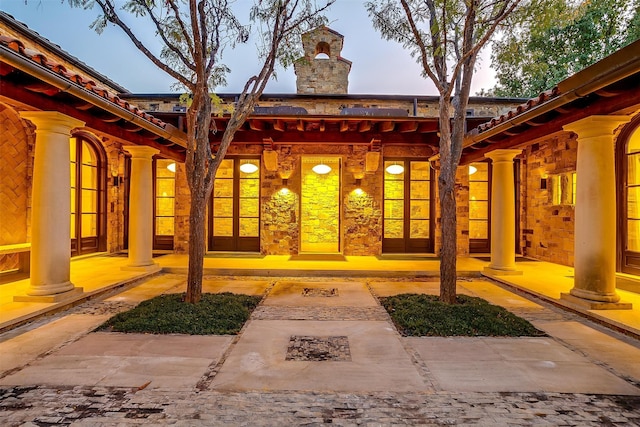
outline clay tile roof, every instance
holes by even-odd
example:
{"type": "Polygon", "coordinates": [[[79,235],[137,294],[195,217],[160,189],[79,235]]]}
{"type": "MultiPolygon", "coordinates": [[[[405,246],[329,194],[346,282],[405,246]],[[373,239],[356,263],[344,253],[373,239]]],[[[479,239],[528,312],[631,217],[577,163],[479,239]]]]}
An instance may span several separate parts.
{"type": "Polygon", "coordinates": [[[514,118],[519,115],[560,95],[560,91],[557,86],[552,89],[541,93],[537,97],[530,99],[525,103],[519,105],[515,108],[497,117],[493,118],[488,122],[482,124],[477,127],[478,132],[481,133],[486,131],[498,125],[514,118]]]}
{"type": "Polygon", "coordinates": [[[26,48],[23,42],[11,36],[0,34],[0,45],[8,48],[35,63],[52,71],[57,75],[82,87],[86,90],[93,93],[126,110],[143,118],[153,124],[161,128],[165,128],[167,124],[161,120],[156,118],[125,101],[120,100],[118,96],[109,92],[109,90],[103,87],[99,87],[94,81],[77,73],[68,71],[64,65],[47,58],[46,54],[30,48],[26,48]]]}

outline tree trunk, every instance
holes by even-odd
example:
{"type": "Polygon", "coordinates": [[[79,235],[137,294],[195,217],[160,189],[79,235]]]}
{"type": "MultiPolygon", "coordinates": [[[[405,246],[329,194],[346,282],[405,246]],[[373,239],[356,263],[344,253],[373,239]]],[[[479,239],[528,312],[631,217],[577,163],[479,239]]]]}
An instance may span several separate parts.
{"type": "Polygon", "coordinates": [[[440,300],[446,303],[452,304],[456,303],[456,294],[457,232],[457,221],[455,185],[456,166],[458,162],[453,162],[452,149],[451,124],[450,119],[451,103],[450,98],[441,95],[439,104],[440,140],[440,170],[438,182],[440,205],[442,243],[440,257],[440,300]]]}
{"type": "Polygon", "coordinates": [[[451,173],[451,168],[440,168],[439,186],[441,209],[441,221],[442,243],[440,258],[440,300],[444,302],[452,304],[456,303],[456,285],[457,275],[456,271],[457,257],[457,227],[456,206],[455,183],[455,173],[451,173]]]}
{"type": "Polygon", "coordinates": [[[211,162],[211,152],[209,144],[209,129],[211,121],[211,102],[206,85],[201,85],[193,94],[193,101],[187,112],[188,130],[188,146],[186,160],[187,179],[191,195],[191,199],[189,219],[189,262],[185,302],[197,304],[201,299],[202,291],[203,261],[205,250],[205,226],[206,208],[213,184],[213,170],[211,162]]]}
{"type": "Polygon", "coordinates": [[[203,189],[196,189],[196,191],[191,193],[191,202],[189,220],[189,257],[187,282],[188,284],[185,297],[185,302],[193,303],[197,303],[201,300],[202,290],[203,262],[205,251],[205,224],[206,210],[208,197],[203,193],[203,189]]]}

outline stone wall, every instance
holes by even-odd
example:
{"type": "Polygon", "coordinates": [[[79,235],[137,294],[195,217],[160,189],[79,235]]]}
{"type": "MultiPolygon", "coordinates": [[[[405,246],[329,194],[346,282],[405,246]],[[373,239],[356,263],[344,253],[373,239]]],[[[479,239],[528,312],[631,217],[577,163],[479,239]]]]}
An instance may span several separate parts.
{"type": "MultiPolygon", "coordinates": [[[[22,121],[14,110],[0,103],[0,160],[0,214],[0,245],[23,243],[30,242],[30,224],[31,184],[33,169],[33,152],[35,140],[35,135],[29,123],[22,121]]],[[[0,271],[12,270],[19,267],[17,254],[10,255],[0,255],[0,271]]]]}
{"type": "Polygon", "coordinates": [[[120,251],[124,249],[124,230],[125,184],[122,179],[125,173],[124,168],[125,157],[120,143],[106,140],[101,143],[106,153],[107,164],[106,168],[107,172],[106,195],[107,200],[106,213],[106,219],[107,223],[106,232],[106,248],[107,252],[111,253],[120,251]],[[117,186],[113,178],[117,176],[118,178],[117,186]]]}
{"type": "Polygon", "coordinates": [[[297,93],[304,94],[348,94],[348,77],[351,67],[351,63],[340,56],[343,42],[343,36],[325,27],[320,27],[302,35],[302,42],[305,55],[294,63],[294,70],[297,77],[297,93]]]}
{"type": "MultiPolygon", "coordinates": [[[[437,97],[420,98],[415,96],[416,108],[414,113],[414,97],[408,96],[393,97],[389,96],[365,95],[351,95],[344,97],[312,96],[314,95],[300,96],[296,94],[276,96],[265,94],[257,102],[258,107],[280,107],[287,106],[304,108],[309,115],[332,115],[339,116],[343,108],[380,108],[405,110],[409,116],[426,117],[438,117],[438,101],[437,97]]],[[[517,106],[517,102],[506,100],[494,99],[472,98],[469,103],[468,109],[472,111],[474,117],[495,117],[505,113],[517,106]]],[[[171,112],[176,108],[185,107],[178,102],[178,98],[172,94],[165,97],[155,98],[153,100],[135,97],[127,98],[128,101],[149,112],[171,112]]],[[[220,94],[226,104],[235,102],[235,96],[220,94]]]]}
{"type": "Polygon", "coordinates": [[[292,154],[292,146],[278,146],[277,150],[279,171],[267,171],[263,168],[261,203],[262,207],[261,216],[261,252],[267,255],[297,254],[299,250],[299,207],[300,181],[299,156],[292,154]],[[286,186],[283,182],[284,178],[288,181],[286,186]]]}
{"type": "Polygon", "coordinates": [[[364,173],[367,147],[354,146],[352,152],[345,160],[345,172],[343,176],[343,213],[344,255],[376,255],[381,253],[382,243],[382,202],[383,187],[382,172],[376,173],[364,173]],[[362,175],[360,186],[356,185],[356,179],[362,175]]]}
{"type": "Polygon", "coordinates": [[[577,139],[569,133],[563,133],[550,139],[531,145],[524,150],[524,159],[522,166],[521,215],[522,244],[524,255],[545,261],[571,266],[573,265],[574,243],[574,228],[575,212],[574,205],[567,204],[559,205],[553,203],[553,192],[550,185],[553,175],[575,172],[577,156],[577,139]],[[543,180],[548,184],[546,189],[541,188],[543,180]]]}

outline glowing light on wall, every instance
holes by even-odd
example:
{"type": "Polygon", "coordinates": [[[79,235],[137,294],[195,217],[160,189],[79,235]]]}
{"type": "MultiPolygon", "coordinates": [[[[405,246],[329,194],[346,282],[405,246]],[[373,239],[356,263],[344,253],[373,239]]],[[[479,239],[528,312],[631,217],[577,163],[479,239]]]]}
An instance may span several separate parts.
{"type": "Polygon", "coordinates": [[[167,165],[167,169],[173,173],[177,172],[176,171],[176,165],[174,162],[167,165]]]}
{"type": "Polygon", "coordinates": [[[471,165],[469,165],[469,175],[472,175],[476,173],[477,172],[477,168],[475,166],[471,165]]]}
{"type": "Polygon", "coordinates": [[[314,173],[321,175],[328,174],[333,169],[328,165],[323,163],[319,163],[321,164],[315,165],[312,169],[314,173]]]}
{"type": "Polygon", "coordinates": [[[244,173],[250,174],[255,172],[258,170],[258,166],[252,163],[246,162],[247,163],[242,163],[240,166],[240,170],[244,173]]]}
{"type": "Polygon", "coordinates": [[[387,172],[393,175],[397,175],[402,173],[404,172],[404,168],[402,165],[396,164],[391,164],[393,165],[389,165],[386,169],[387,172]]]}

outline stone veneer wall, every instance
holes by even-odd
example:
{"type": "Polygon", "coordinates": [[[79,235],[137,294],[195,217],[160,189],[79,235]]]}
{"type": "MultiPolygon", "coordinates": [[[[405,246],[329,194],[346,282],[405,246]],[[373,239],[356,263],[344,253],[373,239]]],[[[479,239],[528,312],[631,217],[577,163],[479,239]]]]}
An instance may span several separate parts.
{"type": "MultiPolygon", "coordinates": [[[[14,110],[0,103],[0,167],[0,245],[23,243],[30,241],[30,223],[31,189],[35,135],[33,128],[28,122],[22,121],[14,110]]],[[[14,254],[0,256],[0,271],[4,271],[18,268],[18,257],[14,254]]]]}
{"type": "Polygon", "coordinates": [[[189,226],[190,198],[191,198],[186,176],[186,168],[184,163],[176,162],[175,189],[175,205],[174,209],[175,214],[174,233],[174,252],[183,254],[188,253],[189,247],[189,226]]]}
{"type": "Polygon", "coordinates": [[[540,260],[572,266],[574,259],[574,230],[575,210],[573,205],[553,205],[552,193],[550,182],[546,189],[541,189],[541,179],[550,177],[555,174],[571,172],[576,171],[577,151],[577,139],[569,133],[563,133],[550,139],[528,146],[524,151],[524,160],[522,164],[521,207],[521,218],[522,244],[524,255],[533,257],[540,260]]]}
{"type": "MultiPolygon", "coordinates": [[[[413,98],[407,97],[400,99],[371,97],[359,98],[352,96],[345,98],[317,97],[312,96],[284,97],[280,98],[267,96],[258,101],[257,106],[266,107],[294,106],[303,108],[311,115],[334,115],[339,116],[342,108],[385,108],[407,110],[409,117],[414,116],[414,109],[413,98]]],[[[507,101],[481,102],[477,100],[471,100],[468,108],[473,110],[473,116],[480,117],[495,117],[507,112],[518,105],[516,103],[507,101]]],[[[171,112],[176,107],[181,106],[175,97],[169,97],[151,100],[143,98],[131,98],[126,100],[153,114],[155,110],[161,112],[171,112]]],[[[434,97],[434,101],[418,100],[417,105],[416,117],[438,117],[438,101],[434,97]]],[[[232,97],[229,102],[233,101],[232,97]]]]}
{"type": "Polygon", "coordinates": [[[381,253],[382,243],[382,205],[383,187],[382,160],[380,166],[380,171],[376,173],[365,173],[361,179],[360,192],[356,184],[356,175],[359,176],[365,170],[365,155],[369,148],[361,146],[354,146],[351,154],[347,156],[344,163],[343,184],[343,219],[344,241],[344,254],[357,256],[376,255],[381,253]]]}
{"type": "Polygon", "coordinates": [[[110,253],[119,251],[124,248],[124,206],[125,184],[122,178],[124,175],[124,156],[121,143],[107,140],[102,140],[102,146],[106,155],[106,201],[106,251],[110,253]],[[120,181],[118,186],[114,186],[114,175],[119,177],[120,181]]]}
{"type": "Polygon", "coordinates": [[[294,70],[297,77],[297,93],[308,94],[346,94],[348,90],[348,75],[352,64],[340,57],[343,43],[343,37],[324,27],[321,27],[301,35],[305,55],[294,63],[294,70]],[[327,58],[316,58],[317,53],[325,53],[327,58]]]}
{"type": "Polygon", "coordinates": [[[263,166],[263,173],[261,185],[261,253],[269,255],[297,254],[299,250],[299,221],[300,215],[299,210],[300,198],[300,156],[295,154],[292,146],[280,146],[276,148],[278,156],[278,171],[266,171],[263,166]],[[288,180],[287,186],[283,185],[283,178],[288,180]]]}

